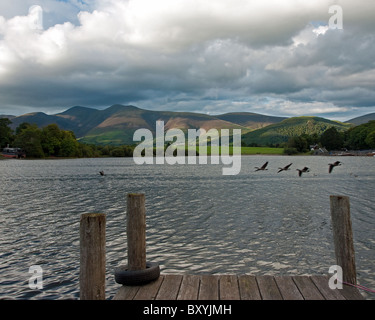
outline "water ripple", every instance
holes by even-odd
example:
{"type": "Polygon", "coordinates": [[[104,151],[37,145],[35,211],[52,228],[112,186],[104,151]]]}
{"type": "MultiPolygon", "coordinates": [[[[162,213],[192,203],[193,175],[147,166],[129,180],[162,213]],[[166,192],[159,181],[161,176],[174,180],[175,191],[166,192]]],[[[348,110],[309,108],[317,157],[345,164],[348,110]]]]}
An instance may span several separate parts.
{"type": "Polygon", "coordinates": [[[285,161],[285,157],[258,157],[243,157],[241,174],[237,176],[222,176],[219,165],[151,166],[136,166],[131,159],[96,159],[21,161],[0,161],[0,192],[1,198],[0,219],[0,299],[79,299],[79,218],[82,213],[101,212],[107,214],[106,247],[107,271],[107,298],[113,297],[119,285],[114,282],[113,269],[127,260],[126,214],[126,194],[130,192],[142,192],[146,194],[147,230],[147,260],[159,262],[163,273],[199,273],[304,274],[327,273],[329,267],[335,263],[329,208],[329,194],[340,194],[350,196],[358,275],[361,284],[374,288],[375,244],[375,218],[372,201],[375,182],[375,173],[372,158],[346,158],[343,166],[330,175],[326,170],[331,159],[322,157],[289,157],[295,168],[308,164],[312,171],[299,179],[294,169],[277,175],[277,167],[285,161]],[[28,289],[29,270],[30,265],[41,265],[43,269],[44,288],[40,290],[28,289]],[[255,173],[253,167],[269,160],[269,171],[255,173]],[[107,174],[103,178],[97,173],[103,169],[107,174]]]}

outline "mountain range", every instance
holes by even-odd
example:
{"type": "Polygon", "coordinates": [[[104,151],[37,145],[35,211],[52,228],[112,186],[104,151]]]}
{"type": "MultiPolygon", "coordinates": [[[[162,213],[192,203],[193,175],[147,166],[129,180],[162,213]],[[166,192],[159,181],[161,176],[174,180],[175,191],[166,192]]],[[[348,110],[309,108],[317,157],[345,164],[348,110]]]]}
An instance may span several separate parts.
{"type": "Polygon", "coordinates": [[[126,106],[117,104],[102,110],[78,106],[73,107],[61,113],[50,115],[40,112],[30,113],[19,116],[4,115],[0,116],[9,118],[12,122],[11,128],[15,130],[22,122],[33,123],[42,128],[49,124],[56,123],[61,129],[73,131],[80,142],[107,145],[114,145],[133,144],[133,133],[140,128],[146,128],[155,134],[155,124],[158,119],[164,121],[165,129],[178,128],[184,130],[201,128],[208,130],[212,128],[221,129],[242,129],[242,140],[248,144],[255,143],[259,144],[276,143],[286,141],[290,135],[320,133],[332,126],[336,127],[339,131],[348,129],[351,125],[357,125],[375,119],[375,113],[353,119],[344,123],[317,117],[294,117],[290,118],[270,116],[248,112],[228,113],[220,115],[210,115],[198,113],[186,112],[154,111],[142,109],[131,105],[126,106]]]}

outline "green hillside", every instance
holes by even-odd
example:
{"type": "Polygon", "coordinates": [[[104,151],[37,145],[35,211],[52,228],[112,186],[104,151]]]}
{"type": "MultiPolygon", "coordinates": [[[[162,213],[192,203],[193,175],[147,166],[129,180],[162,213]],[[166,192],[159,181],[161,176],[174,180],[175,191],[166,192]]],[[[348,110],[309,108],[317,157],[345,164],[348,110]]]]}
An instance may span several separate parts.
{"type": "Polygon", "coordinates": [[[240,129],[244,132],[249,132],[248,128],[204,114],[185,112],[157,111],[146,110],[130,106],[116,105],[98,112],[103,118],[101,122],[96,124],[81,137],[80,141],[86,143],[110,145],[134,144],[133,137],[134,132],[138,129],[143,128],[150,130],[155,135],[155,129],[156,121],[164,121],[164,126],[165,130],[176,128],[181,129],[184,133],[189,129],[198,129],[202,128],[208,131],[210,128],[221,129],[240,129]],[[103,114],[105,111],[105,117],[103,114]]]}
{"type": "Polygon", "coordinates": [[[278,123],[287,118],[283,117],[269,116],[255,113],[245,112],[234,112],[215,116],[219,119],[238,124],[251,130],[254,130],[262,128],[272,124],[278,123]]]}
{"type": "Polygon", "coordinates": [[[145,110],[131,105],[123,106],[125,105],[116,104],[104,109],[95,109],[79,106],[75,106],[61,113],[50,115],[41,112],[31,113],[16,117],[12,116],[12,121],[11,128],[14,130],[23,122],[34,124],[41,128],[53,123],[57,124],[60,128],[74,132],[76,137],[82,142],[86,143],[112,145],[133,144],[132,138],[135,130],[142,128],[148,129],[155,134],[155,125],[158,120],[164,121],[166,131],[175,127],[185,132],[189,129],[203,129],[207,130],[214,128],[218,130],[225,129],[241,129],[243,134],[281,121],[286,118],[267,116],[250,112],[230,113],[215,116],[200,113],[186,112],[145,110]]]}
{"type": "Polygon", "coordinates": [[[339,131],[343,131],[346,130],[352,126],[351,124],[334,121],[318,117],[306,116],[295,117],[284,120],[279,123],[273,124],[268,126],[248,133],[243,135],[242,140],[246,145],[256,144],[261,145],[279,144],[288,141],[289,138],[295,136],[299,136],[303,134],[309,134],[307,135],[317,134],[319,135],[329,128],[334,127],[339,131]]]}
{"type": "Polygon", "coordinates": [[[219,130],[224,129],[241,129],[244,145],[259,145],[263,146],[279,144],[286,141],[292,136],[298,136],[302,134],[321,134],[330,127],[335,127],[339,132],[350,128],[353,124],[334,121],[318,117],[302,117],[286,118],[270,116],[247,112],[236,112],[219,115],[210,115],[198,113],[186,112],[145,110],[131,105],[126,106],[117,104],[101,110],[78,106],[73,107],[61,113],[50,115],[40,112],[31,113],[16,117],[12,117],[11,129],[15,130],[23,122],[34,124],[41,128],[54,123],[64,130],[73,131],[75,135],[81,142],[93,144],[110,145],[134,144],[133,135],[136,130],[142,128],[149,129],[154,135],[156,120],[164,121],[166,131],[173,128],[178,128],[185,132],[189,129],[203,129],[207,131],[212,128],[219,130]]]}

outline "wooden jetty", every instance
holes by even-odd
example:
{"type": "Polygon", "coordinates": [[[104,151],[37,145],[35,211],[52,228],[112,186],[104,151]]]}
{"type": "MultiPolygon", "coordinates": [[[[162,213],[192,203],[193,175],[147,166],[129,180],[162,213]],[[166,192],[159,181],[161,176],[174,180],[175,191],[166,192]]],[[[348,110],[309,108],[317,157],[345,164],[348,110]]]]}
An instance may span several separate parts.
{"type": "MultiPolygon", "coordinates": [[[[356,287],[343,284],[342,288],[330,289],[329,282],[333,275],[286,276],[270,275],[258,276],[246,274],[241,275],[225,274],[216,275],[204,274],[200,275],[182,274],[162,274],[155,280],[143,285],[121,285],[113,300],[277,300],[363,300],[364,298],[356,287]]],[[[88,214],[81,216],[81,253],[80,300],[105,300],[105,214],[88,214]]],[[[355,285],[357,280],[356,276],[355,261],[350,211],[349,198],[341,196],[330,196],[331,218],[337,265],[342,268],[342,281],[355,285]]],[[[145,269],[146,261],[145,246],[145,198],[143,194],[128,194],[127,217],[128,239],[128,266],[135,270],[145,269]]]]}
{"type": "Polygon", "coordinates": [[[356,288],[348,286],[344,286],[342,290],[329,288],[329,277],[324,275],[306,276],[275,276],[267,275],[263,276],[241,275],[186,275],[164,274],[154,281],[148,284],[141,286],[122,286],[114,296],[114,300],[363,300],[364,298],[356,288]]]}

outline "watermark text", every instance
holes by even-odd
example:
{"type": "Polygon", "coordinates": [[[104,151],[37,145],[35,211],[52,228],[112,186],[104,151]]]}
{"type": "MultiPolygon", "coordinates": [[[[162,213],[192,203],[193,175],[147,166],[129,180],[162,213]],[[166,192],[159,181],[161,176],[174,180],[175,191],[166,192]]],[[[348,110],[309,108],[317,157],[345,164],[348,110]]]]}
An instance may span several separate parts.
{"type": "Polygon", "coordinates": [[[29,287],[32,291],[33,290],[43,289],[43,270],[41,266],[37,265],[32,265],[34,266],[30,266],[29,271],[32,275],[29,279],[29,287]]]}
{"type": "Polygon", "coordinates": [[[221,129],[219,135],[219,131],[215,129],[206,130],[202,129],[197,130],[188,128],[187,137],[186,139],[185,134],[181,129],[171,129],[165,132],[164,121],[157,121],[155,130],[156,134],[155,140],[151,130],[142,128],[135,131],[133,137],[133,141],[141,141],[134,150],[133,155],[134,162],[139,165],[144,164],[162,164],[166,163],[171,165],[176,164],[197,164],[197,160],[202,164],[207,164],[210,157],[211,164],[223,164],[228,167],[223,167],[222,172],[223,175],[237,175],[241,169],[241,129],[233,129],[233,133],[230,137],[230,129],[221,129]],[[207,145],[209,141],[211,147],[210,156],[208,157],[207,145]],[[199,154],[197,157],[197,139],[199,142],[199,154]],[[232,140],[232,155],[230,155],[230,140],[232,140]],[[154,148],[155,150],[155,158],[154,155],[154,148]]]}
{"type": "Polygon", "coordinates": [[[328,25],[329,29],[343,29],[343,10],[341,6],[337,5],[333,5],[329,7],[328,13],[333,14],[329,19],[328,25]]]}
{"type": "Polygon", "coordinates": [[[336,289],[342,289],[343,287],[343,271],[341,267],[337,265],[334,265],[329,268],[329,273],[334,275],[329,278],[329,288],[333,290],[336,289]]]}

